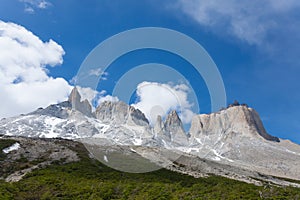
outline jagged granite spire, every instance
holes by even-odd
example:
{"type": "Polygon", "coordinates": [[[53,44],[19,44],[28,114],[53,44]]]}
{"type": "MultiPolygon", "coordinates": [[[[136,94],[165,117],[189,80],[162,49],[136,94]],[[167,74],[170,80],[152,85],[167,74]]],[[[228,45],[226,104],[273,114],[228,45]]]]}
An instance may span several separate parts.
{"type": "Polygon", "coordinates": [[[174,110],[172,111],[171,111],[167,117],[165,122],[164,125],[167,130],[169,127],[178,126],[182,126],[182,124],[181,120],[178,115],[176,111],[174,110]]]}
{"type": "Polygon", "coordinates": [[[79,111],[85,115],[89,117],[93,116],[92,112],[92,108],[88,100],[86,99],[83,101],[81,101],[81,96],[77,88],[78,87],[74,87],[71,92],[68,100],[71,104],[72,105],[72,109],[79,111]]]}
{"type": "Polygon", "coordinates": [[[181,120],[175,110],[172,110],[167,117],[165,122],[164,125],[164,129],[171,137],[171,141],[176,144],[183,145],[187,145],[188,143],[188,139],[183,127],[181,120]]]}
{"type": "Polygon", "coordinates": [[[76,107],[76,105],[79,105],[81,100],[81,96],[76,86],[72,89],[72,90],[69,96],[68,101],[73,105],[71,106],[76,107]]]}
{"type": "Polygon", "coordinates": [[[145,117],[144,113],[140,111],[140,110],[133,107],[134,106],[129,106],[129,120],[132,120],[133,124],[134,124],[142,126],[149,126],[149,122],[147,118],[145,117]]]}
{"type": "Polygon", "coordinates": [[[158,134],[163,131],[163,125],[164,127],[161,116],[159,114],[157,117],[156,123],[154,127],[154,131],[157,135],[158,134]]]}

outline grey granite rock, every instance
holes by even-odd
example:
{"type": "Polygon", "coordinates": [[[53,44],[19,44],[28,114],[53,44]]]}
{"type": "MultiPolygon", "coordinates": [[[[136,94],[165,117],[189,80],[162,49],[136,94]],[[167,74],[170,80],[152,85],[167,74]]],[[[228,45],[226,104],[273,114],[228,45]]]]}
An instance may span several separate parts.
{"type": "Polygon", "coordinates": [[[92,111],[92,107],[87,99],[81,101],[81,95],[79,93],[77,88],[75,87],[74,87],[69,96],[68,102],[69,101],[71,103],[72,107],[72,109],[82,112],[85,115],[89,117],[91,117],[93,116],[92,111]]]}
{"type": "Polygon", "coordinates": [[[164,131],[171,136],[171,141],[174,145],[187,146],[188,144],[188,139],[183,127],[183,125],[176,111],[174,110],[175,111],[171,111],[167,117],[165,122],[164,123],[164,131]]]}
{"type": "Polygon", "coordinates": [[[119,145],[143,146],[148,147],[162,148],[177,152],[195,156],[199,158],[212,161],[236,168],[248,170],[267,175],[278,176],[300,180],[300,146],[294,143],[274,137],[267,133],[257,112],[253,109],[245,105],[236,104],[216,113],[196,115],[193,118],[190,130],[188,134],[184,131],[182,123],[176,111],[171,111],[164,121],[159,115],[157,121],[154,127],[150,127],[149,123],[144,114],[139,110],[122,102],[103,102],[96,109],[93,114],[91,106],[87,100],[81,101],[81,96],[75,87],[70,95],[68,101],[42,108],[28,114],[0,120],[0,135],[11,135],[28,137],[49,138],[86,139],[91,139],[90,141],[101,138],[119,145]]]}

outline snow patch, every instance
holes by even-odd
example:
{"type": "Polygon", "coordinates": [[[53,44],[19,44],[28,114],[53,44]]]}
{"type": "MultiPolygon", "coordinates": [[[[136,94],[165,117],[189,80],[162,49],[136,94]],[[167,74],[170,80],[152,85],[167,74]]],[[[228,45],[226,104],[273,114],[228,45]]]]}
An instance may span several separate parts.
{"type": "Polygon", "coordinates": [[[187,153],[196,153],[194,152],[199,153],[199,148],[187,147],[178,147],[175,149],[179,149],[177,150],[187,153]]]}
{"type": "Polygon", "coordinates": [[[162,141],[165,147],[167,146],[167,145],[166,141],[162,139],[162,141]]]}
{"type": "Polygon", "coordinates": [[[230,162],[234,162],[234,161],[225,157],[220,155],[215,149],[210,150],[217,156],[213,158],[212,159],[216,161],[221,161],[219,160],[224,159],[230,162]]]}
{"type": "Polygon", "coordinates": [[[211,158],[216,161],[220,161],[222,159],[220,158],[216,156],[216,157],[211,158]]]}
{"type": "Polygon", "coordinates": [[[107,132],[110,127],[110,125],[102,123],[100,120],[87,117],[86,116],[87,121],[93,125],[94,125],[94,127],[100,132],[98,133],[105,134],[107,132]]]}
{"type": "Polygon", "coordinates": [[[139,138],[135,138],[133,141],[134,145],[142,145],[142,142],[143,140],[139,138]]]}
{"type": "Polygon", "coordinates": [[[291,151],[287,149],[286,148],[286,152],[291,153],[296,155],[300,155],[300,154],[293,151],[291,151]]]}
{"type": "Polygon", "coordinates": [[[203,144],[200,138],[195,138],[195,139],[199,144],[203,144]]]}
{"type": "Polygon", "coordinates": [[[13,145],[2,150],[5,154],[7,154],[12,151],[17,150],[20,148],[20,144],[17,142],[13,144],[13,145]]]}
{"type": "Polygon", "coordinates": [[[45,124],[47,124],[47,125],[50,129],[48,133],[43,133],[42,136],[44,136],[46,138],[55,138],[59,136],[59,132],[58,134],[55,130],[57,125],[61,123],[66,122],[66,120],[64,119],[56,118],[52,117],[48,117],[44,119],[45,124]]]}
{"type": "Polygon", "coordinates": [[[104,155],[103,158],[105,162],[109,162],[108,159],[106,155],[104,155]]]}

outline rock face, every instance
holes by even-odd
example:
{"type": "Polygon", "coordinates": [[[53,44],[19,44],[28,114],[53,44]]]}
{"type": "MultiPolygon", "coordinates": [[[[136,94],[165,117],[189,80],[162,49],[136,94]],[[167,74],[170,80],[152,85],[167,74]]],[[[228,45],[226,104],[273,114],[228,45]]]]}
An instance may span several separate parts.
{"type": "Polygon", "coordinates": [[[140,146],[164,148],[170,150],[189,154],[203,159],[210,160],[231,166],[270,175],[280,176],[300,180],[300,146],[288,141],[282,140],[267,133],[257,112],[246,105],[240,105],[236,103],[228,108],[216,113],[196,115],[192,121],[191,127],[188,133],[184,131],[182,123],[176,111],[171,111],[164,121],[161,116],[157,116],[157,121],[154,127],[150,126],[148,121],[143,113],[139,110],[122,102],[102,102],[93,113],[92,108],[87,100],[82,100],[78,91],[75,87],[71,93],[68,101],[42,108],[28,114],[0,120],[0,134],[30,137],[48,138],[87,139],[91,141],[98,139],[103,139],[111,145],[116,144],[122,146],[140,146]]]}
{"type": "Polygon", "coordinates": [[[176,111],[171,111],[169,115],[168,115],[164,124],[164,129],[166,133],[170,135],[171,138],[170,138],[172,142],[178,145],[184,145],[184,146],[188,145],[188,139],[183,127],[182,123],[176,111]]]}
{"type": "Polygon", "coordinates": [[[104,122],[112,122],[112,121],[119,124],[126,124],[142,126],[149,126],[149,123],[145,116],[140,110],[136,109],[133,107],[128,105],[121,101],[115,102],[113,102],[105,101],[98,106],[95,112],[95,114],[96,118],[104,122]]]}
{"type": "MultiPolygon", "coordinates": [[[[105,101],[99,105],[96,109],[95,114],[96,119],[109,126],[105,131],[104,136],[107,138],[119,143],[130,145],[144,145],[152,141],[152,137],[153,137],[150,125],[144,114],[139,110],[120,101],[114,102],[105,101]]],[[[103,135],[99,137],[103,137],[103,135]]]]}
{"type": "Polygon", "coordinates": [[[139,109],[135,109],[133,106],[129,106],[129,108],[128,123],[130,124],[142,126],[149,126],[149,122],[146,118],[144,114],[145,113],[142,113],[139,109]]]}
{"type": "Polygon", "coordinates": [[[273,136],[269,135],[264,128],[259,116],[255,110],[244,105],[236,105],[228,108],[217,113],[196,115],[193,119],[190,130],[190,146],[197,148],[197,151],[191,153],[214,160],[229,164],[233,166],[242,166],[247,169],[276,176],[280,176],[300,179],[300,169],[294,166],[300,166],[300,146],[295,147],[285,141],[273,136]]]}
{"type": "Polygon", "coordinates": [[[67,110],[72,108],[72,106],[70,102],[68,101],[64,101],[66,102],[58,103],[60,104],[51,105],[45,108],[46,109],[40,108],[35,111],[31,113],[28,114],[30,115],[38,115],[53,116],[62,119],[67,119],[69,116],[69,114],[67,110]]]}
{"type": "Polygon", "coordinates": [[[158,115],[157,118],[156,123],[153,129],[153,131],[155,135],[155,139],[161,143],[166,145],[169,146],[187,146],[188,144],[188,138],[183,128],[183,126],[181,120],[178,115],[176,111],[175,110],[170,112],[165,121],[163,123],[161,116],[158,115]]]}
{"type": "Polygon", "coordinates": [[[198,138],[204,136],[209,136],[217,134],[217,135],[224,134],[240,134],[244,136],[253,137],[261,137],[267,140],[271,141],[280,142],[279,138],[272,136],[267,133],[257,112],[253,109],[246,106],[234,106],[222,111],[217,113],[207,114],[198,115],[193,117],[192,124],[191,123],[190,133],[192,137],[196,137],[198,138]]]}
{"type": "Polygon", "coordinates": [[[70,102],[73,109],[76,110],[80,111],[80,112],[89,117],[92,117],[92,108],[88,100],[86,99],[82,101],[81,100],[81,96],[78,91],[76,87],[74,87],[69,97],[68,102],[70,102]]]}
{"type": "MultiPolygon", "coordinates": [[[[164,125],[162,119],[160,115],[158,115],[157,118],[154,128],[154,132],[156,135],[157,136],[162,136],[164,132],[164,125]]],[[[167,136],[170,138],[170,135],[167,136]]]]}

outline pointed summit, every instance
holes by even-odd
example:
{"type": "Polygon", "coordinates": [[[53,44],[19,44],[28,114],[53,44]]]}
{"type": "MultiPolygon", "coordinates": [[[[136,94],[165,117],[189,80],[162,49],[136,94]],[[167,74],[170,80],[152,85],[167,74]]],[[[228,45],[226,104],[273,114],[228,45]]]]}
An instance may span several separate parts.
{"type": "Polygon", "coordinates": [[[171,111],[167,117],[166,121],[165,122],[165,127],[174,126],[182,126],[182,123],[176,111],[177,110],[172,110],[174,111],[171,111]]]}
{"type": "Polygon", "coordinates": [[[92,108],[88,100],[86,99],[83,101],[81,101],[81,96],[76,86],[72,89],[72,90],[69,96],[69,97],[68,101],[71,103],[73,111],[74,110],[75,110],[79,111],[87,116],[91,117],[93,115],[92,112],[92,108]]]}
{"type": "Polygon", "coordinates": [[[145,125],[143,126],[147,125],[148,127],[149,123],[149,122],[145,116],[143,112],[142,112],[138,109],[134,108],[133,106],[129,106],[129,115],[130,113],[129,117],[131,118],[134,123],[134,124],[141,125],[145,125]]]}
{"type": "Polygon", "coordinates": [[[174,110],[170,112],[164,124],[164,129],[171,137],[171,141],[176,144],[180,145],[184,145],[188,144],[188,140],[187,136],[184,131],[182,122],[177,113],[175,110],[174,110]]]}
{"type": "Polygon", "coordinates": [[[69,96],[68,100],[72,105],[73,108],[80,104],[81,98],[81,96],[76,86],[72,89],[72,90],[69,96]]]}

